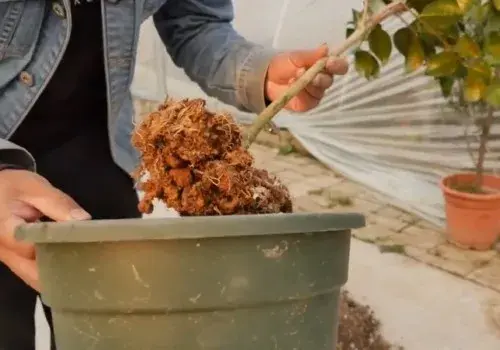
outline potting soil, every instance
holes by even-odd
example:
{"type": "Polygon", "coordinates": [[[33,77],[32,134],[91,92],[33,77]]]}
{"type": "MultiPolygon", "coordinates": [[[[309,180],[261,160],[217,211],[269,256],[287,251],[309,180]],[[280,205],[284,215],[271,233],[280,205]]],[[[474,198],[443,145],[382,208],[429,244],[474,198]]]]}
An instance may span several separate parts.
{"type": "Polygon", "coordinates": [[[242,132],[229,114],[213,113],[205,109],[205,101],[201,99],[185,99],[180,101],[168,100],[155,111],[146,117],[136,129],[132,138],[133,144],[141,154],[141,163],[135,174],[139,187],[145,194],[140,204],[140,210],[144,213],[151,213],[153,209],[152,201],[156,198],[162,201],[170,208],[174,209],[182,216],[281,213],[288,213],[292,211],[292,202],[288,189],[276,178],[266,171],[253,167],[254,160],[252,156],[242,145],[242,132]]]}

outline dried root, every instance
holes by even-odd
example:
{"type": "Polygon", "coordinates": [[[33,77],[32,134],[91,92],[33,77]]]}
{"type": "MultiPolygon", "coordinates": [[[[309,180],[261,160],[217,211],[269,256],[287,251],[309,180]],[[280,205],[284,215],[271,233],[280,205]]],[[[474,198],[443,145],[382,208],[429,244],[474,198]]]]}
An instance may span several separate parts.
{"type": "Polygon", "coordinates": [[[141,154],[141,163],[134,176],[145,195],[138,208],[144,213],[151,213],[153,209],[152,201],[156,198],[164,202],[167,206],[176,210],[181,216],[283,213],[292,211],[291,199],[287,188],[265,170],[260,170],[253,167],[253,157],[242,146],[242,132],[229,115],[211,113],[205,109],[205,101],[201,99],[185,100],[179,101],[168,101],[144,119],[133,134],[132,141],[141,154]]]}

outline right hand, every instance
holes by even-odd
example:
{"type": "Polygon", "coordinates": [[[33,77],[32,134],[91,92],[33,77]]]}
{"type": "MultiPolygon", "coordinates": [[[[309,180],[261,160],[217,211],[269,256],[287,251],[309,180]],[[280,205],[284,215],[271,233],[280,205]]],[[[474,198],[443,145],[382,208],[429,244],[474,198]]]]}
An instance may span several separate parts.
{"type": "Polygon", "coordinates": [[[17,241],[14,236],[15,229],[20,225],[29,222],[34,222],[45,216],[55,221],[88,220],[91,216],[85,211],[70,197],[50,184],[46,179],[31,171],[6,169],[0,171],[0,262],[4,263],[8,268],[30,286],[39,291],[39,281],[34,246],[28,243],[17,241]]]}

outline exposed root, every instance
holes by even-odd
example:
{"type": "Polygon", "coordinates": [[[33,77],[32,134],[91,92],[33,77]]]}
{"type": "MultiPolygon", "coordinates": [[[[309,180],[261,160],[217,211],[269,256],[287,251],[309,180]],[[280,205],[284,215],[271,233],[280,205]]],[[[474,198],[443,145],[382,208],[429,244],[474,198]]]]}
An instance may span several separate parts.
{"type": "Polygon", "coordinates": [[[141,154],[141,164],[134,174],[140,189],[146,193],[139,206],[142,213],[150,213],[153,209],[153,201],[156,197],[182,216],[248,214],[292,212],[292,202],[287,188],[265,170],[253,168],[253,157],[242,146],[242,135],[240,129],[229,115],[211,113],[205,109],[205,101],[201,99],[186,99],[181,101],[169,101],[159,106],[158,110],[148,115],[136,129],[132,139],[133,144],[141,154]]]}

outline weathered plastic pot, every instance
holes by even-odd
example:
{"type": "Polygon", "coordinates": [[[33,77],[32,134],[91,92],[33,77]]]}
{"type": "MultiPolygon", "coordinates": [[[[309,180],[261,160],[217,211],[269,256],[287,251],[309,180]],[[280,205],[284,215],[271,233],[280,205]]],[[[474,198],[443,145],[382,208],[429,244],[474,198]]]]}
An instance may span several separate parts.
{"type": "Polygon", "coordinates": [[[338,324],[339,288],[347,281],[350,239],[350,230],[364,226],[364,217],[357,214],[277,214],[262,215],[92,221],[75,223],[41,223],[22,226],[17,233],[17,238],[35,242],[41,281],[43,301],[52,308],[57,350],[161,350],[212,350],[331,350],[335,348],[338,324]]]}

